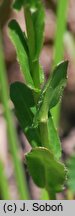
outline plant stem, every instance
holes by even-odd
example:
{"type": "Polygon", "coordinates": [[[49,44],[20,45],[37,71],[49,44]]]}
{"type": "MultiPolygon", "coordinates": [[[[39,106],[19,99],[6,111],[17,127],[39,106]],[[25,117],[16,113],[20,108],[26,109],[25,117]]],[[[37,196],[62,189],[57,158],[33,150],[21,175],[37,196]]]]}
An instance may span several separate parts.
{"type": "Polygon", "coordinates": [[[58,0],[57,3],[58,1],[57,5],[58,3],[57,10],[57,21],[56,19],[57,27],[55,41],[55,54],[54,67],[61,61],[63,57],[64,51],[63,47],[64,35],[66,28],[67,12],[68,0],[60,0],[60,1],[58,0]]]}
{"type": "Polygon", "coordinates": [[[48,132],[48,126],[47,122],[41,122],[39,127],[40,129],[40,133],[41,137],[40,135],[42,146],[43,146],[49,149],[49,145],[48,132]]]}
{"type": "Polygon", "coordinates": [[[49,200],[56,200],[56,196],[54,191],[53,190],[51,191],[48,190],[49,200]]]}
{"type": "Polygon", "coordinates": [[[41,194],[40,199],[43,200],[49,200],[49,195],[46,189],[41,189],[41,194]]]}
{"type": "Polygon", "coordinates": [[[10,200],[9,190],[8,183],[6,177],[4,173],[4,167],[2,162],[0,159],[0,188],[2,196],[3,201],[4,200],[8,199],[6,200],[10,200]]]}
{"type": "Polygon", "coordinates": [[[73,200],[74,198],[74,193],[68,189],[67,191],[66,198],[67,196],[67,200],[73,200]]]}
{"type": "MultiPolygon", "coordinates": [[[[39,76],[40,78],[39,73],[39,64],[38,60],[31,63],[31,72],[34,83],[35,88],[40,90],[40,80],[39,76]]],[[[34,93],[34,98],[36,106],[40,95],[40,91],[36,93],[34,93]]]]}
{"type": "Polygon", "coordinates": [[[14,166],[15,170],[15,174],[17,183],[20,196],[20,199],[24,199],[24,200],[29,198],[28,192],[27,189],[27,185],[26,183],[24,171],[22,166],[21,161],[19,157],[19,147],[17,138],[16,133],[13,122],[13,116],[11,114],[9,107],[9,98],[8,87],[6,74],[5,70],[6,71],[4,62],[3,53],[2,45],[1,34],[0,35],[0,81],[1,93],[2,93],[1,95],[4,108],[4,112],[7,124],[7,128],[8,132],[9,140],[10,149],[13,157],[14,166]]]}
{"type": "MultiPolygon", "coordinates": [[[[63,43],[64,39],[64,35],[66,28],[67,12],[68,0],[60,0],[60,1],[58,0],[57,15],[57,27],[55,41],[55,47],[54,45],[55,53],[54,64],[53,68],[54,67],[63,59],[64,49],[63,43]]],[[[56,127],[58,128],[59,123],[60,109],[60,104],[56,104],[58,105],[53,108],[51,113],[52,113],[54,121],[56,127]]]]}

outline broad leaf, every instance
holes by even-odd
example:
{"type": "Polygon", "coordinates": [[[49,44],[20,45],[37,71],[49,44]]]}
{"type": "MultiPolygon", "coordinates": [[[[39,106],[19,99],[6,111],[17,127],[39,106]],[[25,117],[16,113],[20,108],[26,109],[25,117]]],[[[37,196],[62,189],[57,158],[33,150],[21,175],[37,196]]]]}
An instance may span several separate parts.
{"type": "Polygon", "coordinates": [[[24,84],[19,82],[14,82],[16,83],[11,84],[10,89],[10,95],[11,99],[14,104],[17,117],[21,126],[21,127],[26,135],[31,145],[35,147],[36,146],[42,145],[40,143],[40,139],[39,134],[37,130],[38,129],[32,129],[31,127],[33,120],[34,115],[32,111],[31,110],[32,107],[34,107],[33,90],[29,88],[24,84]]]}
{"type": "Polygon", "coordinates": [[[32,149],[32,151],[26,155],[27,164],[29,169],[30,174],[32,177],[36,185],[42,188],[46,188],[48,191],[53,190],[55,192],[60,192],[58,191],[62,190],[64,182],[66,179],[66,170],[63,164],[57,161],[54,157],[52,153],[47,149],[43,147],[39,147],[39,148],[32,149]]]}
{"type": "Polygon", "coordinates": [[[34,106],[34,101],[32,93],[32,90],[28,88],[25,84],[18,82],[14,82],[16,83],[11,84],[10,89],[10,95],[11,99],[13,102],[15,106],[17,115],[19,120],[21,123],[23,129],[24,129],[32,125],[33,115],[30,109],[30,107],[34,106]]]}
{"type": "Polygon", "coordinates": [[[34,125],[36,125],[40,122],[46,122],[48,119],[48,114],[49,110],[57,104],[61,98],[63,91],[64,88],[66,83],[67,77],[67,73],[68,61],[66,61],[61,63],[55,68],[55,69],[52,75],[43,89],[41,93],[40,98],[38,102],[37,111],[34,121],[34,125]]]}
{"type": "Polygon", "coordinates": [[[28,56],[28,49],[27,45],[26,40],[22,31],[20,28],[19,24],[14,20],[12,20],[9,24],[9,35],[15,47],[17,54],[17,58],[19,62],[21,68],[21,72],[22,71],[25,78],[27,84],[30,86],[34,87],[33,81],[31,76],[30,73],[29,63],[28,56]]]}

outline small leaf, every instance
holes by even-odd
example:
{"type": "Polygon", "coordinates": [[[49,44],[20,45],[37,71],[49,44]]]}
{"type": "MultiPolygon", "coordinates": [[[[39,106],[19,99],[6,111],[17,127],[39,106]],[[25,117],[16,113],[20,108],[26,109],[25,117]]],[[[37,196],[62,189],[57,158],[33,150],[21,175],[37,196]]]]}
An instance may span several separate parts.
{"type": "Polygon", "coordinates": [[[32,12],[31,12],[29,7],[26,7],[25,10],[25,18],[26,24],[27,34],[28,42],[29,52],[31,60],[34,60],[35,52],[35,35],[33,23],[32,16],[32,12]]]}
{"type": "Polygon", "coordinates": [[[26,158],[28,167],[30,174],[32,177],[36,185],[42,188],[46,188],[48,190],[53,190],[55,192],[59,192],[60,188],[62,190],[63,185],[65,180],[66,180],[66,170],[63,164],[57,161],[54,157],[52,153],[47,149],[43,147],[39,147],[39,148],[32,149],[32,151],[27,154],[26,153],[26,158]]]}
{"type": "Polygon", "coordinates": [[[45,13],[43,3],[40,1],[39,0],[37,5],[36,10],[32,11],[34,10],[30,10],[32,9],[28,7],[25,7],[25,14],[26,22],[27,32],[28,38],[29,48],[31,56],[30,56],[33,61],[39,59],[39,56],[43,45],[44,35],[44,27],[45,21],[44,23],[45,19],[45,13]]]}
{"type": "Polygon", "coordinates": [[[34,121],[34,125],[36,125],[40,122],[46,122],[48,119],[48,113],[50,109],[56,105],[59,101],[62,95],[63,91],[64,88],[66,83],[67,77],[67,73],[68,61],[66,61],[61,63],[55,68],[55,69],[52,75],[45,86],[44,87],[41,93],[40,98],[38,102],[37,111],[34,121]]]}
{"type": "Polygon", "coordinates": [[[28,49],[26,41],[23,33],[21,29],[20,28],[19,24],[14,20],[12,20],[9,24],[9,35],[16,49],[17,54],[17,58],[19,62],[21,68],[21,72],[22,71],[25,78],[27,84],[30,86],[34,87],[33,81],[30,73],[29,63],[28,56],[28,49]]]}
{"type": "Polygon", "coordinates": [[[14,104],[16,112],[17,117],[21,126],[31,145],[35,147],[36,146],[42,145],[40,143],[40,139],[39,134],[37,130],[38,129],[32,129],[31,127],[33,120],[33,116],[34,118],[33,112],[31,110],[32,107],[34,107],[34,103],[33,94],[32,95],[33,91],[33,90],[29,88],[24,84],[19,82],[14,82],[16,83],[11,84],[10,89],[10,95],[11,99],[14,104]]]}
{"type": "Polygon", "coordinates": [[[40,0],[34,1],[36,0],[15,0],[13,4],[13,8],[17,10],[19,10],[23,7],[21,6],[25,6],[36,7],[38,3],[40,0]]]}
{"type": "Polygon", "coordinates": [[[13,8],[17,10],[20,10],[24,3],[25,2],[27,2],[27,0],[15,0],[13,4],[13,8]]]}
{"type": "Polygon", "coordinates": [[[45,19],[45,12],[43,4],[40,0],[39,3],[37,7],[37,10],[33,13],[32,14],[33,22],[34,24],[35,36],[36,43],[35,46],[36,44],[35,51],[36,49],[35,54],[35,59],[38,59],[43,45],[44,37],[44,33],[45,19]]]}

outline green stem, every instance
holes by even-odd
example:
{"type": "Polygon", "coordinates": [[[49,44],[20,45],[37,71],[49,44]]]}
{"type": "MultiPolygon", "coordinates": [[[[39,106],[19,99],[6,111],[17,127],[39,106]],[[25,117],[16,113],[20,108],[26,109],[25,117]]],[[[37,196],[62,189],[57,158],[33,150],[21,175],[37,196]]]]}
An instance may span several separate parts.
{"type": "MultiPolygon", "coordinates": [[[[43,146],[46,148],[50,149],[50,144],[48,130],[48,122],[41,122],[39,127],[40,129],[40,137],[42,145],[43,146]]],[[[56,200],[56,196],[53,190],[48,189],[48,188],[45,189],[44,190],[44,194],[43,191],[41,195],[42,198],[42,200],[45,193],[46,198],[50,200],[56,200]],[[48,191],[48,196],[47,194],[48,191]],[[47,192],[46,191],[46,190],[47,189],[47,192]]]]}
{"type": "Polygon", "coordinates": [[[16,133],[13,122],[13,116],[11,114],[9,107],[9,98],[8,87],[6,74],[5,70],[6,71],[4,62],[3,53],[2,45],[1,34],[0,35],[0,81],[1,91],[2,95],[1,95],[4,108],[5,118],[6,116],[7,127],[9,139],[9,143],[11,152],[13,157],[14,166],[15,170],[15,174],[18,187],[18,188],[20,195],[20,199],[24,199],[24,200],[29,198],[28,194],[26,181],[24,172],[21,162],[19,155],[19,147],[17,138],[16,133]]]}
{"type": "Polygon", "coordinates": [[[41,122],[39,127],[40,129],[40,135],[42,146],[43,146],[49,149],[49,144],[48,131],[48,126],[47,122],[41,122]]]}
{"type": "MultiPolygon", "coordinates": [[[[62,61],[64,53],[64,47],[63,43],[64,39],[64,34],[66,29],[67,13],[68,0],[60,0],[60,1],[58,0],[57,13],[57,27],[55,39],[55,43],[54,47],[55,53],[54,63],[53,67],[54,67],[61,61],[62,61]]],[[[53,116],[54,122],[56,127],[58,128],[59,123],[60,111],[60,105],[58,102],[57,106],[54,107],[51,112],[53,116]]]]}
{"type": "Polygon", "coordinates": [[[56,200],[56,195],[54,191],[52,190],[48,190],[49,200],[56,200]]]}
{"type": "Polygon", "coordinates": [[[74,200],[74,195],[72,191],[68,189],[66,193],[66,199],[69,200],[74,200]]]}
{"type": "Polygon", "coordinates": [[[5,199],[10,200],[9,189],[8,183],[6,177],[4,173],[4,167],[2,162],[0,159],[0,189],[2,197],[3,200],[7,200],[5,199]]]}
{"type": "Polygon", "coordinates": [[[45,189],[41,189],[41,194],[40,199],[43,200],[49,200],[49,195],[48,191],[44,188],[45,189]]]}
{"type": "MultiPolygon", "coordinates": [[[[40,89],[38,90],[42,90],[40,88],[40,81],[39,68],[39,64],[38,60],[36,61],[31,63],[31,72],[34,83],[35,88],[40,89]]],[[[36,106],[40,95],[40,91],[36,93],[34,93],[34,98],[36,106]]]]}
{"type": "Polygon", "coordinates": [[[55,55],[54,66],[55,66],[62,60],[64,52],[63,45],[64,38],[64,34],[66,29],[67,13],[68,0],[60,0],[60,1],[58,0],[57,3],[58,1],[57,5],[58,3],[57,8],[57,21],[56,19],[57,27],[55,41],[55,55]]]}
{"type": "Polygon", "coordinates": [[[35,87],[39,89],[40,89],[40,80],[39,67],[39,61],[37,60],[33,62],[32,63],[31,67],[32,75],[35,87]]]}

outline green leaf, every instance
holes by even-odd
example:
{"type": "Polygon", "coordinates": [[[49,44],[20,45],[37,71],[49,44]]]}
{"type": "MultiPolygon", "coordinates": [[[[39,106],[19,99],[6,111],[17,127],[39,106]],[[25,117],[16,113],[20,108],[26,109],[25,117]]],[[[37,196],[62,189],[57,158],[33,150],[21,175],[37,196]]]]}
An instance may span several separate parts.
{"type": "Polygon", "coordinates": [[[26,7],[25,10],[25,15],[26,27],[27,33],[28,43],[30,58],[32,60],[34,60],[35,52],[35,33],[33,23],[32,16],[32,12],[31,12],[29,7],[26,7]]]}
{"type": "Polygon", "coordinates": [[[43,41],[44,37],[43,36],[44,32],[45,20],[45,12],[43,4],[41,1],[41,0],[36,1],[34,0],[15,0],[14,4],[13,5],[14,8],[18,10],[20,10],[23,5],[25,9],[25,14],[27,29],[28,38],[29,42],[29,45],[31,57],[33,57],[33,54],[35,54],[35,56],[36,60],[38,58],[43,45],[43,41]],[[35,9],[35,10],[33,9],[34,7],[35,9]],[[36,40],[36,45],[35,43],[36,40]],[[32,48],[33,46],[33,50],[32,48]],[[35,53],[34,52],[35,50],[35,53]]]}
{"type": "Polygon", "coordinates": [[[25,134],[30,144],[33,148],[35,147],[42,146],[40,138],[40,135],[38,129],[34,128],[35,129],[31,128],[27,128],[29,129],[25,132],[25,134]]]}
{"type": "Polygon", "coordinates": [[[17,10],[20,10],[24,3],[25,2],[27,2],[27,0],[15,0],[13,4],[13,8],[17,10]]]}
{"type": "Polygon", "coordinates": [[[34,115],[32,111],[31,110],[32,107],[34,107],[33,90],[29,88],[24,84],[19,82],[14,82],[16,83],[11,84],[10,89],[10,95],[11,99],[14,104],[16,112],[17,117],[21,126],[31,145],[35,147],[36,146],[42,145],[40,143],[40,139],[39,134],[37,130],[38,129],[33,129],[31,128],[33,120],[34,115]]]}
{"type": "Polygon", "coordinates": [[[52,74],[52,75],[45,86],[44,87],[41,93],[40,98],[38,102],[37,111],[34,121],[34,125],[36,125],[40,122],[46,122],[48,120],[48,116],[49,110],[57,104],[61,98],[63,91],[64,88],[66,83],[67,77],[67,73],[68,61],[64,61],[66,62],[63,62],[58,65],[57,66],[52,74]]]}
{"type": "Polygon", "coordinates": [[[27,154],[26,153],[26,158],[28,167],[30,174],[32,177],[36,185],[42,188],[46,188],[49,192],[51,190],[55,192],[58,192],[63,189],[62,188],[65,180],[66,180],[66,170],[63,164],[57,161],[54,157],[52,153],[47,149],[43,147],[39,147],[39,148],[32,149],[32,151],[27,154]]]}
{"type": "Polygon", "coordinates": [[[16,112],[19,120],[22,126],[23,130],[27,129],[26,128],[31,126],[32,124],[33,119],[33,115],[30,109],[30,107],[34,106],[34,101],[32,93],[32,90],[28,88],[25,84],[18,82],[14,82],[16,83],[11,84],[10,89],[10,95],[11,99],[13,102],[15,106],[16,112]]]}
{"type": "Polygon", "coordinates": [[[30,56],[33,61],[39,59],[39,56],[43,45],[44,33],[45,16],[45,12],[43,4],[41,1],[38,1],[38,3],[36,9],[37,10],[31,10],[31,8],[27,7],[25,7],[25,16],[27,31],[28,38],[29,48],[31,56],[30,56]]]}
{"type": "Polygon", "coordinates": [[[9,24],[9,35],[15,47],[17,54],[17,58],[19,62],[21,70],[22,71],[26,81],[26,83],[30,86],[34,87],[33,81],[31,76],[30,73],[29,63],[28,56],[28,49],[26,40],[22,31],[18,23],[14,20],[12,20],[9,24]]]}
{"type": "Polygon", "coordinates": [[[69,160],[67,164],[68,168],[68,172],[69,170],[68,175],[68,186],[71,191],[75,193],[75,155],[73,156],[69,159],[69,160]]]}
{"type": "Polygon", "coordinates": [[[15,0],[13,4],[14,9],[19,10],[20,10],[22,6],[25,6],[36,7],[38,3],[40,0],[34,1],[36,0],[15,0]]]}
{"type": "Polygon", "coordinates": [[[36,40],[35,47],[35,59],[38,59],[42,48],[43,47],[44,35],[45,20],[45,12],[44,7],[42,2],[40,1],[37,7],[37,10],[33,13],[32,14],[33,21],[35,33],[35,42],[36,40]]]}

